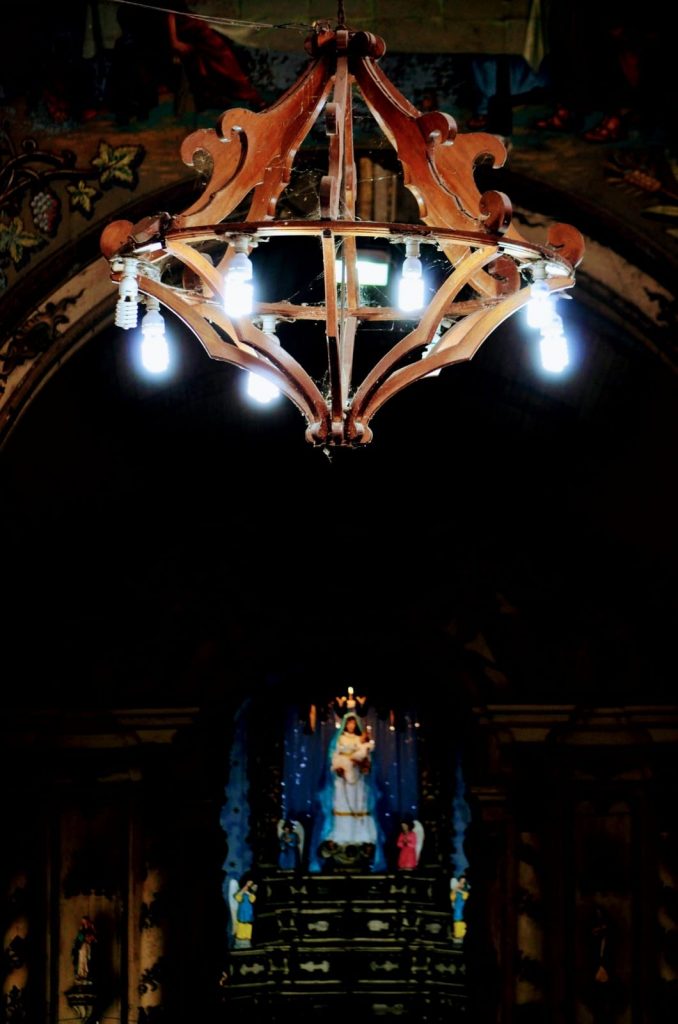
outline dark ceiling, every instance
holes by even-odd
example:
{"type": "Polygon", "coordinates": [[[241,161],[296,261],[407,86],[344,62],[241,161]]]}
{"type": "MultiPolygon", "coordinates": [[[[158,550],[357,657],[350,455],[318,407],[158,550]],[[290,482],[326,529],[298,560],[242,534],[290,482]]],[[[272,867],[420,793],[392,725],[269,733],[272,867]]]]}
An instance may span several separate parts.
{"type": "Polygon", "coordinates": [[[596,318],[580,297],[565,305],[574,363],[565,380],[546,379],[537,368],[534,336],[515,318],[492,336],[473,362],[416,385],[386,406],[374,420],[375,440],[367,449],[326,454],[305,444],[303,421],[291,405],[255,411],[243,400],[239,371],[210,362],[193,339],[177,336],[178,367],[171,382],[141,381],[131,369],[131,340],[111,328],[79,352],[44,388],[2,453],[5,607],[2,620],[14,666],[6,678],[4,699],[14,704],[162,705],[219,702],[227,689],[278,678],[293,687],[373,682],[399,690],[429,679],[436,685],[465,687],[471,700],[641,702],[670,696],[676,626],[676,554],[674,467],[676,428],[675,378],[644,350],[596,318]]]}

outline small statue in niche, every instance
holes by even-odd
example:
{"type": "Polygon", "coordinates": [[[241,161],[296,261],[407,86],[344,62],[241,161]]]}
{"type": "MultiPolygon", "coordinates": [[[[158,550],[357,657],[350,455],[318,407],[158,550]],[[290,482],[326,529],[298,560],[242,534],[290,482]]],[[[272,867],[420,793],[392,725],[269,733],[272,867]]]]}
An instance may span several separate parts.
{"type": "Polygon", "coordinates": [[[247,873],[237,882],[233,878],[229,884],[230,896],[230,906],[234,937],[234,948],[239,949],[251,948],[252,944],[254,913],[253,906],[256,900],[256,893],[257,887],[252,874],[247,873]]]}
{"type": "Polygon", "coordinates": [[[456,943],[460,943],[464,940],[467,930],[467,926],[464,920],[465,904],[469,895],[469,886],[465,873],[461,873],[458,878],[452,877],[450,884],[450,895],[453,917],[453,938],[456,943]]]}
{"type": "Polygon", "coordinates": [[[66,1000],[78,1017],[86,1021],[93,1020],[101,997],[97,981],[98,970],[97,957],[97,938],[95,926],[92,920],[86,915],[81,918],[71,952],[75,980],[73,985],[65,991],[66,1000]]]}
{"type": "Polygon", "coordinates": [[[586,988],[585,1000],[593,1012],[596,1020],[614,1020],[628,1003],[628,995],[625,991],[623,981],[615,975],[614,966],[613,945],[615,936],[614,931],[614,924],[607,909],[596,902],[593,907],[593,914],[590,924],[591,946],[591,964],[590,981],[586,988]]]}
{"type": "Polygon", "coordinates": [[[94,948],[97,940],[95,927],[93,921],[87,916],[83,916],[72,948],[72,958],[76,982],[91,981],[94,971],[94,948]]]}
{"type": "Polygon", "coordinates": [[[296,871],[300,869],[304,845],[304,830],[299,822],[288,819],[278,821],[278,832],[279,847],[278,868],[285,871],[296,871]]]}
{"type": "Polygon", "coordinates": [[[594,922],[591,930],[595,952],[595,968],[594,979],[597,984],[608,984],[610,979],[609,966],[609,957],[608,936],[609,928],[607,916],[602,908],[596,904],[594,911],[594,922]]]}
{"type": "Polygon", "coordinates": [[[404,818],[401,822],[401,830],[396,841],[396,845],[399,851],[397,865],[399,870],[414,870],[418,864],[424,839],[424,829],[419,821],[408,818],[404,818]]]}

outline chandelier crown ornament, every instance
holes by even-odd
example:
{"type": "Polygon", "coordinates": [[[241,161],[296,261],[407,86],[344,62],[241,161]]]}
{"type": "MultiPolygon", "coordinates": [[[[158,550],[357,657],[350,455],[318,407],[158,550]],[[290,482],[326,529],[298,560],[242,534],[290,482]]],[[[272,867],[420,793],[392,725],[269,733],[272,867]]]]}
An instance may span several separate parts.
{"type": "Polygon", "coordinates": [[[500,191],[479,192],[473,176],[477,161],[489,158],[495,167],[503,165],[507,154],[501,138],[487,133],[459,133],[453,117],[441,112],[420,112],[397,90],[378,65],[386,44],[376,35],[347,28],[341,7],[336,28],[319,21],[305,43],[311,62],[298,80],[279,100],[260,112],[234,108],[223,113],[216,128],[191,132],[180,149],[184,163],[210,175],[203,192],[183,214],[160,214],[139,222],[115,221],[104,230],[100,243],[120,290],[116,323],[125,329],[136,326],[136,304],[140,293],[174,312],[193,331],[211,358],[230,363],[258,376],[293,401],[307,421],[307,440],[321,446],[358,446],[372,440],[371,420],[384,403],[411,384],[456,363],[471,359],[491,332],[535,295],[541,304],[542,342],[551,337],[551,370],[566,363],[550,295],[572,287],[584,247],[581,234],[569,225],[553,224],[543,246],[526,241],[513,225],[510,199],[500,191]],[[352,100],[355,87],[401,162],[404,182],[417,202],[420,224],[373,222],[356,219],[357,176],[354,150],[352,100]],[[314,304],[258,300],[253,248],[272,239],[293,243],[315,238],[325,299],[314,304]],[[277,204],[290,180],[296,153],[323,111],[329,145],[328,172],[320,179],[318,220],[277,219],[277,204]],[[397,307],[365,300],[359,257],[388,241],[404,248],[397,307]],[[272,323],[314,321],[323,324],[328,365],[320,383],[307,371],[272,330],[272,323]],[[362,380],[354,381],[354,354],[362,325],[398,325],[404,333],[388,351],[379,355],[362,380]],[[438,250],[436,273],[429,282],[421,256],[424,243],[438,250]],[[228,220],[249,195],[247,214],[238,223],[228,220]]]}

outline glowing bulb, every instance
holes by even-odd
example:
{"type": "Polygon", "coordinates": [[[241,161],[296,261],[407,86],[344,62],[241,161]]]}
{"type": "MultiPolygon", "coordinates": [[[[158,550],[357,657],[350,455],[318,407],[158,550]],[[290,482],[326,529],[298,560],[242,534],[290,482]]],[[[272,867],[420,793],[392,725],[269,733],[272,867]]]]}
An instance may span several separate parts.
{"type": "MultiPolygon", "coordinates": [[[[255,372],[248,373],[246,390],[248,397],[262,404],[269,404],[279,398],[281,393],[278,387],[266,378],[255,372]]],[[[278,346],[280,342],[275,333],[276,321],[275,315],[265,314],[262,317],[262,330],[268,340],[278,346]]]]}
{"type": "Polygon", "coordinates": [[[251,261],[245,252],[237,250],[230,263],[226,276],[224,288],[224,308],[227,314],[235,319],[249,315],[253,312],[254,296],[254,289],[252,281],[253,270],[251,261]]]}
{"type": "Polygon", "coordinates": [[[403,262],[402,275],[399,282],[398,297],[398,304],[401,310],[408,312],[421,309],[424,304],[424,289],[423,270],[421,260],[416,256],[408,256],[403,262]]]}
{"type": "Polygon", "coordinates": [[[261,375],[253,372],[249,372],[247,380],[247,393],[250,398],[262,404],[268,404],[280,396],[280,392],[278,388],[261,375]]]}
{"type": "Polygon", "coordinates": [[[527,323],[530,328],[542,328],[546,325],[553,315],[553,306],[550,294],[550,289],[545,279],[536,279],[531,286],[531,296],[527,304],[527,323]]]}
{"type": "Polygon", "coordinates": [[[145,370],[152,374],[160,374],[166,372],[169,366],[170,360],[169,350],[165,336],[165,330],[164,319],[158,310],[151,308],[142,319],[141,326],[142,337],[141,346],[141,361],[145,370]]]}
{"type": "Polygon", "coordinates": [[[349,696],[353,696],[354,692],[354,688],[352,686],[348,686],[348,692],[349,696]]]}
{"type": "Polygon", "coordinates": [[[540,342],[540,351],[543,370],[553,373],[561,373],[569,364],[569,355],[567,341],[563,331],[563,324],[560,316],[553,314],[549,322],[543,327],[540,342]]]}

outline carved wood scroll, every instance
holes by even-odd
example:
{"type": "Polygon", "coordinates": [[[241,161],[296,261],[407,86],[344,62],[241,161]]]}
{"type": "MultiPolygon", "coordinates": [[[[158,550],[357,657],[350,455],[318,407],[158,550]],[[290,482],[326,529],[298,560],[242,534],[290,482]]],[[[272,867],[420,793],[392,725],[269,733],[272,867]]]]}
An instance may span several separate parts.
{"type": "Polygon", "coordinates": [[[477,161],[489,158],[495,167],[503,165],[507,153],[501,138],[486,133],[460,134],[452,116],[441,112],[419,112],[392,84],[377,63],[386,50],[381,38],[320,23],[306,45],[312,59],[299,80],[273,105],[260,113],[238,108],[223,113],[217,129],[194,131],[180,149],[185,163],[210,176],[201,196],[182,214],[153,216],[135,225],[122,220],[109,225],[102,234],[101,249],[112,264],[114,281],[121,279],[123,257],[137,261],[139,289],[172,310],[194,332],[212,357],[264,375],[295,403],[308,422],[307,438],[317,444],[356,445],[371,440],[370,420],[385,402],[411,383],[440,368],[471,357],[494,328],[528,300],[533,265],[545,266],[552,291],[571,287],[583,252],[582,234],[568,225],[553,225],[543,247],[526,242],[513,225],[510,199],[499,191],[479,192],[474,178],[477,161]],[[221,303],[224,277],[237,239],[249,249],[270,237],[316,236],[325,292],[323,304],[304,307],[284,298],[258,306],[250,317],[229,318],[221,303]],[[406,315],[387,302],[378,307],[365,301],[360,287],[358,257],[365,239],[400,242],[410,238],[433,245],[447,258],[449,269],[424,311],[406,315]],[[357,182],[353,135],[352,99],[356,87],[382,131],[397,152],[405,184],[417,201],[421,223],[410,225],[355,221],[357,182]],[[328,169],[318,189],[320,220],[301,222],[275,220],[278,201],[289,182],[297,151],[324,109],[328,144],[328,169]],[[319,320],[325,327],[328,367],[322,387],[256,324],[264,313],[288,320],[319,320]],[[355,386],[353,379],[353,358],[362,322],[406,321],[410,328],[355,386]],[[235,225],[227,220],[249,194],[251,198],[246,218],[235,225]],[[182,273],[165,273],[178,260],[182,273]],[[217,259],[202,250],[208,242],[217,259]],[[424,358],[411,362],[418,349],[424,358]]]}

